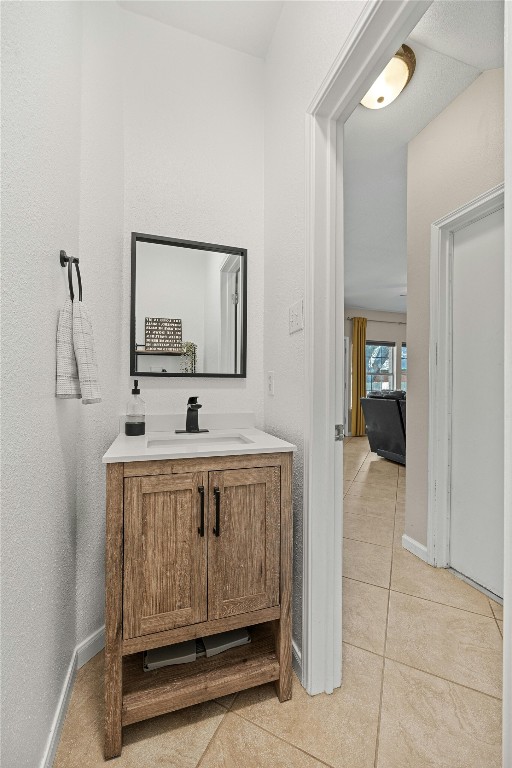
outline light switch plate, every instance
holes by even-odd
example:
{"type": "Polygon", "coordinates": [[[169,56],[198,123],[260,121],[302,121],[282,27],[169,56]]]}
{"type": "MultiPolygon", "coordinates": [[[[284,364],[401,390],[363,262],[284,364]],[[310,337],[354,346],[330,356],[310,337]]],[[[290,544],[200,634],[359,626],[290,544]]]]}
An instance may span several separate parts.
{"type": "Polygon", "coordinates": [[[304,317],[303,300],[301,299],[289,308],[289,333],[292,334],[304,329],[304,317]]]}

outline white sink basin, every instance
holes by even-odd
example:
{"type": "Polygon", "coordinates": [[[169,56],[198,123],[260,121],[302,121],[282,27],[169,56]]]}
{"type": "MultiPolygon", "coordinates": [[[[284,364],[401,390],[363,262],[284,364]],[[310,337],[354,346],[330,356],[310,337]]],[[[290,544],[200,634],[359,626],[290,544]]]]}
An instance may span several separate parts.
{"type": "Polygon", "coordinates": [[[188,433],[186,434],[176,434],[172,436],[163,438],[148,438],[147,443],[147,448],[158,448],[186,446],[205,446],[212,447],[216,445],[222,446],[248,444],[253,443],[253,440],[238,433],[228,434],[222,434],[200,433],[194,434],[188,433]]]}
{"type": "MultiPolygon", "coordinates": [[[[295,446],[253,427],[241,427],[237,424],[227,424],[225,428],[209,427],[211,432],[199,433],[175,433],[173,423],[162,430],[149,431],[143,436],[130,437],[121,432],[102,459],[106,463],[165,460],[206,457],[272,453],[296,450],[295,446]]],[[[180,415],[177,423],[181,425],[183,420],[180,415]]]]}

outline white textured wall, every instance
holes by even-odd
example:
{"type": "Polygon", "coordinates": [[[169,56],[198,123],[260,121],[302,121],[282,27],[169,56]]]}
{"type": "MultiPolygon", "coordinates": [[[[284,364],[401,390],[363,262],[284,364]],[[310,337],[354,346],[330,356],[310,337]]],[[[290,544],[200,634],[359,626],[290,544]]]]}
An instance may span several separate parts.
{"type": "Polygon", "coordinates": [[[79,243],[81,5],[76,3],[11,2],[2,4],[2,437],[2,744],[1,761],[3,768],[36,768],[42,756],[75,643],[75,536],[76,458],[78,403],[55,399],[55,340],[58,311],[66,294],[65,272],[57,262],[60,248],[76,255],[79,243]]]}
{"type": "Polygon", "coordinates": [[[81,92],[80,239],[80,260],[84,289],[83,299],[92,317],[102,393],[102,404],[84,406],[75,404],[79,417],[79,434],[77,462],[77,563],[76,582],[77,604],[77,644],[103,625],[104,605],[104,580],[105,472],[100,458],[118,433],[119,388],[120,384],[123,226],[123,163],[121,45],[119,18],[122,12],[115,2],[84,2],[83,7],[83,42],[81,92]]]}
{"type": "Polygon", "coordinates": [[[198,395],[205,411],[218,412],[229,410],[255,411],[259,425],[263,419],[263,61],[152,20],[123,10],[125,71],[124,119],[125,151],[125,281],[124,285],[121,408],[129,392],[129,268],[131,231],[244,247],[248,249],[248,357],[247,380],[143,378],[140,382],[142,397],[146,400],[149,411],[185,412],[188,395],[198,395]]]}
{"type": "MultiPolygon", "coordinates": [[[[363,8],[364,2],[320,2],[285,2],[266,60],[265,91],[265,369],[275,371],[275,396],[265,396],[265,429],[298,445],[294,463],[294,566],[293,629],[295,641],[301,644],[302,606],[302,536],[304,415],[306,408],[304,393],[304,332],[288,335],[288,307],[304,295],[305,266],[305,116],[307,108],[363,8]]],[[[249,284],[253,276],[249,267],[249,284]]]]}
{"type": "Polygon", "coordinates": [[[407,328],[408,366],[406,533],[421,544],[427,544],[427,480],[428,458],[428,369],[430,296],[429,281],[430,246],[430,227],[433,222],[503,181],[503,69],[485,71],[408,145],[408,324],[407,328]]]}

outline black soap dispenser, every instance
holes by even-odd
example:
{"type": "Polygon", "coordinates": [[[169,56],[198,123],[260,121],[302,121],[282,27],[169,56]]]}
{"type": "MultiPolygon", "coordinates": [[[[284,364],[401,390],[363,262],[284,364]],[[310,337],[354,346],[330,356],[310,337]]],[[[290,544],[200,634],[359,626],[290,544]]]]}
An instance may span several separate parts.
{"type": "Polygon", "coordinates": [[[140,436],[145,434],[145,402],[140,396],[140,391],[137,380],[135,380],[132,395],[127,404],[125,427],[125,434],[128,436],[140,436]]]}

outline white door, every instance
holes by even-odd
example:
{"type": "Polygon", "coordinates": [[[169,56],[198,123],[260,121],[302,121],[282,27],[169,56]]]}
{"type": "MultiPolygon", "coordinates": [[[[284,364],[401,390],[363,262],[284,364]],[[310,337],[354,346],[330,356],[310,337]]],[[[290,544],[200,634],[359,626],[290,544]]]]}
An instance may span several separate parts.
{"type": "Polygon", "coordinates": [[[452,417],[450,553],[450,566],[497,595],[503,597],[504,476],[503,455],[504,433],[503,413],[504,401],[504,215],[501,209],[454,232],[452,286],[452,372],[453,378],[452,417]]]}

